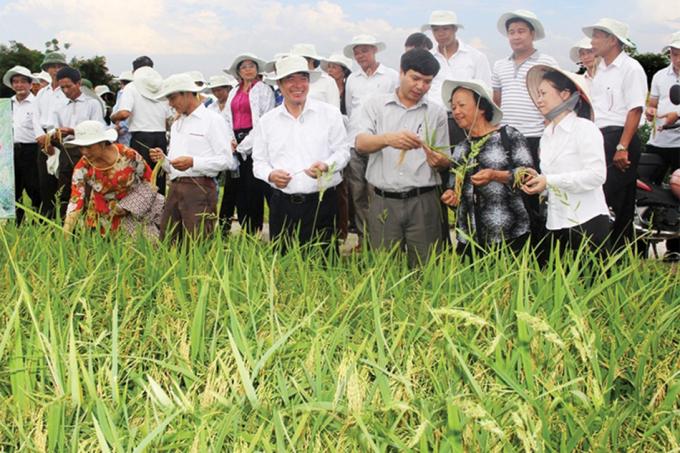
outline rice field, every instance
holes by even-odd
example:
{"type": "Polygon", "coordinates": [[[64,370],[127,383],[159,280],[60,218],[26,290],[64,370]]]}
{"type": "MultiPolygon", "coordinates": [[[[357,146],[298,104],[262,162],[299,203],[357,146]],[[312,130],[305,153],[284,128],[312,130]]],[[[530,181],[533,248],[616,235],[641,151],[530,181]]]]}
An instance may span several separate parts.
{"type": "Polygon", "coordinates": [[[0,400],[0,451],[115,452],[168,451],[198,452],[213,451],[376,451],[467,452],[620,451],[653,452],[680,451],[680,279],[677,268],[623,253],[602,264],[589,255],[555,257],[541,270],[527,252],[517,258],[502,250],[468,264],[450,252],[435,258],[418,270],[409,270],[403,258],[396,253],[360,253],[327,261],[314,247],[280,256],[273,246],[244,235],[175,247],[149,242],[138,236],[107,239],[87,234],[68,238],[50,225],[22,226],[0,225],[0,400]]]}

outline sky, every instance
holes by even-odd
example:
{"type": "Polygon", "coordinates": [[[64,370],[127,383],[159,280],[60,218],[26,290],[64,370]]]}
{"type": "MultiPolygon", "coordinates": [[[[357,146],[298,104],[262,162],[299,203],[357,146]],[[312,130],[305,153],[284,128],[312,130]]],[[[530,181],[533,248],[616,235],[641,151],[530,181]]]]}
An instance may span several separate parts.
{"type": "Polygon", "coordinates": [[[491,63],[510,54],[507,39],[498,32],[496,24],[501,14],[518,9],[528,9],[538,15],[546,30],[547,38],[535,43],[538,49],[555,57],[563,68],[576,69],[568,57],[569,48],[583,36],[581,27],[595,23],[600,17],[612,17],[627,23],[631,29],[629,35],[641,52],[659,52],[669,42],[671,32],[680,31],[680,0],[586,0],[556,1],[510,0],[475,1],[471,0],[445,1],[424,0],[405,2],[391,0],[309,1],[255,0],[123,0],[113,1],[91,0],[0,0],[0,43],[17,41],[36,49],[44,49],[44,43],[53,38],[73,44],[66,57],[104,55],[113,74],[130,69],[131,61],[139,55],[149,55],[155,62],[155,67],[163,75],[199,69],[206,77],[220,73],[240,52],[251,52],[266,60],[298,43],[313,43],[321,56],[336,53],[357,34],[370,33],[387,44],[387,49],[379,55],[379,61],[397,69],[405,38],[426,23],[432,10],[454,10],[464,28],[458,31],[458,38],[483,51],[491,63]]]}

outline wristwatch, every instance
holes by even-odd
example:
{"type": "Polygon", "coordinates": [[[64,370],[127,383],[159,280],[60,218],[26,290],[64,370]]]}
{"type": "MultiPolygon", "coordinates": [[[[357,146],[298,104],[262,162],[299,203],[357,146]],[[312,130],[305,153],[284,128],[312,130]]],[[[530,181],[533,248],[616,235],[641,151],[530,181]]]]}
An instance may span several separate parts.
{"type": "Polygon", "coordinates": [[[616,147],[616,150],[617,152],[622,151],[628,151],[627,147],[619,143],[616,147]]]}

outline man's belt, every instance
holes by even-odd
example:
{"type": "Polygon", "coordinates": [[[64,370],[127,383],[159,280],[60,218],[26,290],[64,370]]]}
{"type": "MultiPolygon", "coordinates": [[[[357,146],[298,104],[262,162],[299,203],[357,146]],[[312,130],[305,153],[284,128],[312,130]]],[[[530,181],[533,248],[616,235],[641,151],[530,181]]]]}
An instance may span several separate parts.
{"type": "Polygon", "coordinates": [[[428,187],[421,187],[412,189],[408,191],[400,192],[392,192],[384,191],[378,188],[374,188],[374,192],[379,196],[384,197],[382,198],[400,199],[402,200],[412,198],[432,191],[436,189],[436,186],[430,186],[428,187]]]}
{"type": "Polygon", "coordinates": [[[172,180],[173,183],[191,183],[201,185],[206,185],[211,186],[215,184],[215,177],[201,176],[194,177],[184,176],[180,176],[173,179],[172,180]]]}
{"type": "MultiPolygon", "coordinates": [[[[310,202],[318,202],[319,198],[319,192],[315,192],[306,194],[289,194],[279,190],[275,192],[282,198],[288,201],[292,204],[304,204],[310,202]]],[[[335,187],[331,187],[326,190],[325,193],[334,193],[336,189],[335,187]]]]}

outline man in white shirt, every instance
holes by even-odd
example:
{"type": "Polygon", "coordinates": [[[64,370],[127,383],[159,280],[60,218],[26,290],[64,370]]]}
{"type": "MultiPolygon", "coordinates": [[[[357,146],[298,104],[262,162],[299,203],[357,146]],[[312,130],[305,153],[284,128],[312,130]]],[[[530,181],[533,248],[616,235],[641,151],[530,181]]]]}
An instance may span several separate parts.
{"type": "MultiPolygon", "coordinates": [[[[657,154],[662,157],[665,163],[664,169],[659,172],[659,179],[653,182],[660,183],[665,178],[667,171],[673,172],[680,167],[680,127],[678,122],[680,118],[680,106],[673,104],[670,100],[670,90],[673,85],[680,85],[680,31],[672,35],[669,45],[663,51],[669,53],[671,64],[667,67],[660,70],[653,76],[646,115],[648,121],[655,122],[656,131],[651,134],[647,146],[647,151],[657,154]],[[677,126],[674,128],[667,128],[670,126],[677,126]]],[[[664,261],[680,261],[680,240],[675,239],[666,241],[667,251],[664,261]]]]}
{"type": "MultiPolygon", "coordinates": [[[[6,72],[3,77],[3,84],[11,89],[16,93],[11,99],[13,115],[14,165],[15,187],[15,201],[20,201],[25,190],[31,201],[33,207],[38,210],[41,204],[40,189],[38,177],[38,146],[36,142],[36,135],[40,130],[35,96],[31,93],[32,75],[29,69],[22,66],[15,66],[6,72]]],[[[23,209],[16,209],[16,223],[20,224],[24,215],[23,209]]]]}
{"type": "Polygon", "coordinates": [[[183,239],[186,234],[194,238],[210,236],[213,232],[217,215],[217,193],[216,178],[220,171],[236,169],[236,162],[231,151],[230,134],[225,121],[218,113],[208,110],[195,94],[201,90],[188,74],[176,74],[163,81],[157,99],[167,99],[170,106],[180,115],[172,124],[167,158],[160,147],[149,149],[149,154],[153,162],[162,161],[163,169],[168,173],[170,180],[169,190],[161,219],[161,238],[170,235],[174,241],[183,239]]]}
{"type": "MultiPolygon", "coordinates": [[[[345,97],[347,113],[349,120],[348,136],[350,143],[354,143],[358,128],[361,106],[370,96],[394,92],[399,83],[399,74],[393,69],[387,67],[377,61],[376,56],[377,52],[384,50],[386,46],[371,35],[357,35],[343,50],[344,55],[355,60],[359,67],[347,79],[345,89],[345,97]]],[[[368,157],[358,154],[352,147],[350,161],[347,167],[345,174],[354,205],[356,225],[360,243],[363,237],[368,214],[369,193],[370,189],[365,177],[368,157]]]]}
{"type": "Polygon", "coordinates": [[[309,69],[304,57],[292,55],[276,61],[273,80],[277,80],[284,100],[281,105],[263,115],[254,133],[253,150],[253,172],[256,177],[266,182],[273,188],[271,197],[269,222],[271,239],[282,238],[285,242],[295,238],[303,245],[317,239],[330,248],[335,228],[337,209],[336,187],[342,180],[341,172],[349,160],[349,145],[340,109],[312,98],[308,94],[313,78],[318,78],[318,73],[309,69]]]}
{"type": "Polygon", "coordinates": [[[637,132],[647,97],[647,81],[645,72],[639,63],[624,52],[624,46],[634,46],[628,38],[628,25],[613,19],[603,18],[594,25],[583,28],[585,35],[590,37],[594,54],[602,58],[592,82],[591,95],[596,126],[603,132],[607,170],[607,179],[604,185],[604,190],[607,203],[614,213],[615,219],[612,229],[612,246],[616,251],[628,243],[634,243],[634,218],[637,170],[641,149],[641,145],[637,132]]]}

